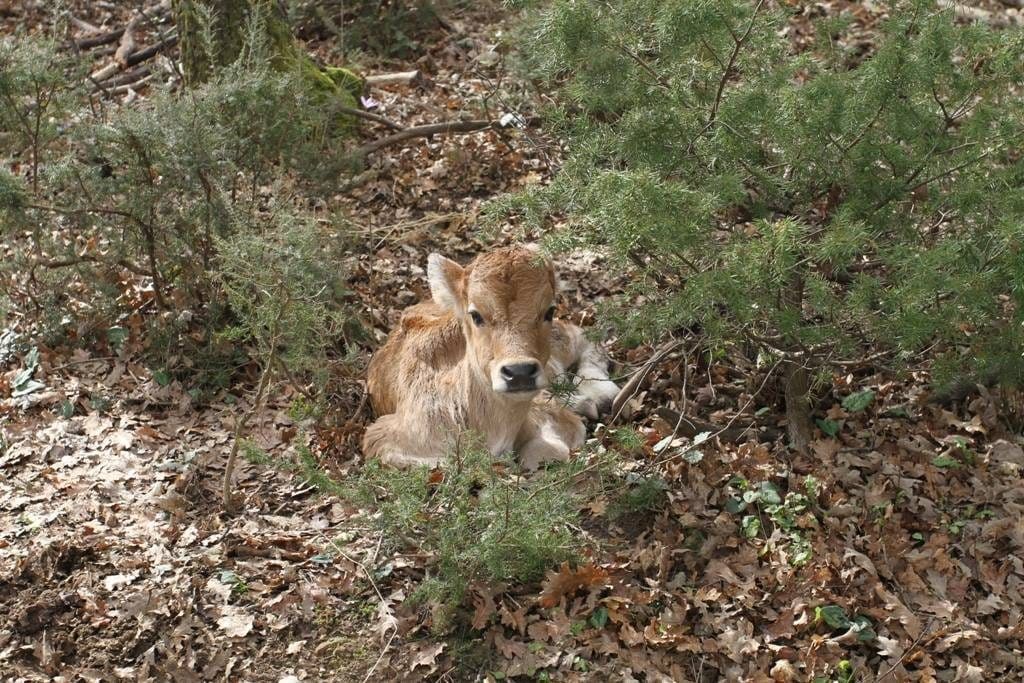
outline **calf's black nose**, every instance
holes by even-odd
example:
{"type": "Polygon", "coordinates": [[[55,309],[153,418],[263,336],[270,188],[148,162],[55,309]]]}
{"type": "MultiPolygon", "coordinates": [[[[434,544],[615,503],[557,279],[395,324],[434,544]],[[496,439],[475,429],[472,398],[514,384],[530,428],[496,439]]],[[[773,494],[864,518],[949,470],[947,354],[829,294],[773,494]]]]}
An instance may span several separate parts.
{"type": "Polygon", "coordinates": [[[500,368],[500,373],[502,377],[506,382],[509,391],[516,391],[531,390],[536,387],[536,380],[540,370],[539,364],[535,362],[523,362],[504,365],[500,368]]]}

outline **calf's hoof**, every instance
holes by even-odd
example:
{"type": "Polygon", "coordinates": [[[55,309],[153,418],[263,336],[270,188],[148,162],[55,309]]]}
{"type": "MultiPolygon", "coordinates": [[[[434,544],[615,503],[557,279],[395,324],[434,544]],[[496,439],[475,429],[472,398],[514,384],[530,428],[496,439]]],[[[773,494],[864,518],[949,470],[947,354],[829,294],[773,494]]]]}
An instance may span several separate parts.
{"type": "Polygon", "coordinates": [[[580,383],[575,392],[571,405],[576,412],[590,419],[597,419],[600,415],[605,414],[609,411],[619,391],[619,387],[612,381],[608,379],[584,379],[580,383]]]}

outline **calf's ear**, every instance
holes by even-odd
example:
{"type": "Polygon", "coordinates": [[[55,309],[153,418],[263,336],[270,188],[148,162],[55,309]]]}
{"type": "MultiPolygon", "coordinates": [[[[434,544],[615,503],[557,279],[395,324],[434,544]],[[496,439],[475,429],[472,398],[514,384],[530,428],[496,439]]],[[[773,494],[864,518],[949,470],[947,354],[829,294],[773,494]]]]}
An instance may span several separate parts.
{"type": "Polygon", "coordinates": [[[434,252],[428,257],[427,270],[427,275],[432,297],[435,303],[441,306],[461,313],[465,282],[465,270],[457,263],[434,252]]]}

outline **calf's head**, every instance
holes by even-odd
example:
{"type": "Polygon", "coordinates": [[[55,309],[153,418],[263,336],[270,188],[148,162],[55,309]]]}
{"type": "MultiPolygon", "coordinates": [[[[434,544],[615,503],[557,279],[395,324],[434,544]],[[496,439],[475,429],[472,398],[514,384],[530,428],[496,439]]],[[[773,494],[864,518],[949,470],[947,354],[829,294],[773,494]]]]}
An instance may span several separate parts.
{"type": "Polygon", "coordinates": [[[545,367],[550,355],[551,322],[554,315],[555,277],[552,265],[536,251],[525,247],[509,247],[481,255],[465,268],[436,253],[428,258],[428,280],[435,303],[451,310],[461,321],[467,345],[467,359],[481,376],[488,379],[494,392],[512,399],[529,398],[548,384],[545,367]]]}

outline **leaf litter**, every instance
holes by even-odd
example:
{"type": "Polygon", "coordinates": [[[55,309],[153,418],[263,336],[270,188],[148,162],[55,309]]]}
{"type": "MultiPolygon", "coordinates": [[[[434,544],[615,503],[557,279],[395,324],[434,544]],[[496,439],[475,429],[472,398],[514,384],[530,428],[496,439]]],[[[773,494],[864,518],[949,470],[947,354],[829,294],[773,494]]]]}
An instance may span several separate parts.
{"type": "MultiPolygon", "coordinates": [[[[252,465],[241,466],[237,482],[247,501],[241,516],[225,518],[218,508],[219,477],[236,407],[225,394],[200,409],[182,385],[130,361],[132,338],[119,331],[116,358],[23,347],[14,329],[0,335],[3,392],[0,499],[0,670],[24,681],[72,675],[84,680],[509,680],[842,680],[847,671],[864,680],[968,681],[1021,679],[1024,674],[1024,444],[1004,406],[1020,404],[991,389],[942,406],[923,393],[927,367],[899,381],[869,367],[854,377],[838,377],[816,416],[820,432],[808,457],[794,456],[781,445],[778,397],[759,392],[760,378],[752,369],[668,352],[650,372],[618,421],[633,423],[643,440],[623,466],[640,480],[656,478],[666,484],[661,505],[615,516],[607,498],[590,502],[582,526],[592,548],[582,563],[553,567],[538,585],[473,587],[464,633],[431,634],[424,611],[409,600],[429,558],[381,553],[378,539],[347,503],[319,496],[300,478],[252,465]],[[734,419],[746,427],[740,440],[699,428],[700,442],[677,433],[678,412],[724,426],[734,419]]],[[[423,263],[432,249],[465,259],[485,246],[472,226],[482,198],[547,178],[558,158],[558,142],[543,139],[513,147],[491,132],[463,138],[421,141],[373,159],[364,183],[330,201],[358,218],[359,244],[345,255],[349,285],[379,337],[392,325],[400,309],[424,294],[423,263]]],[[[374,93],[374,111],[412,125],[471,110],[492,91],[500,66],[494,20],[470,13],[448,20],[457,35],[428,47],[419,67],[430,73],[427,86],[390,86],[374,93]]],[[[622,290],[625,278],[605,269],[598,255],[576,253],[563,262],[564,314],[589,323],[594,299],[622,290]]],[[[294,451],[286,391],[256,419],[259,443],[277,455],[294,451]]],[[[352,428],[316,433],[313,445],[341,477],[354,467],[360,422],[352,428]]],[[[868,33],[875,16],[868,3],[818,3],[827,11],[850,10],[868,33]]],[[[621,369],[640,369],[654,350],[611,347],[621,369]]],[[[807,28],[796,21],[794,40],[807,28]]]]}

